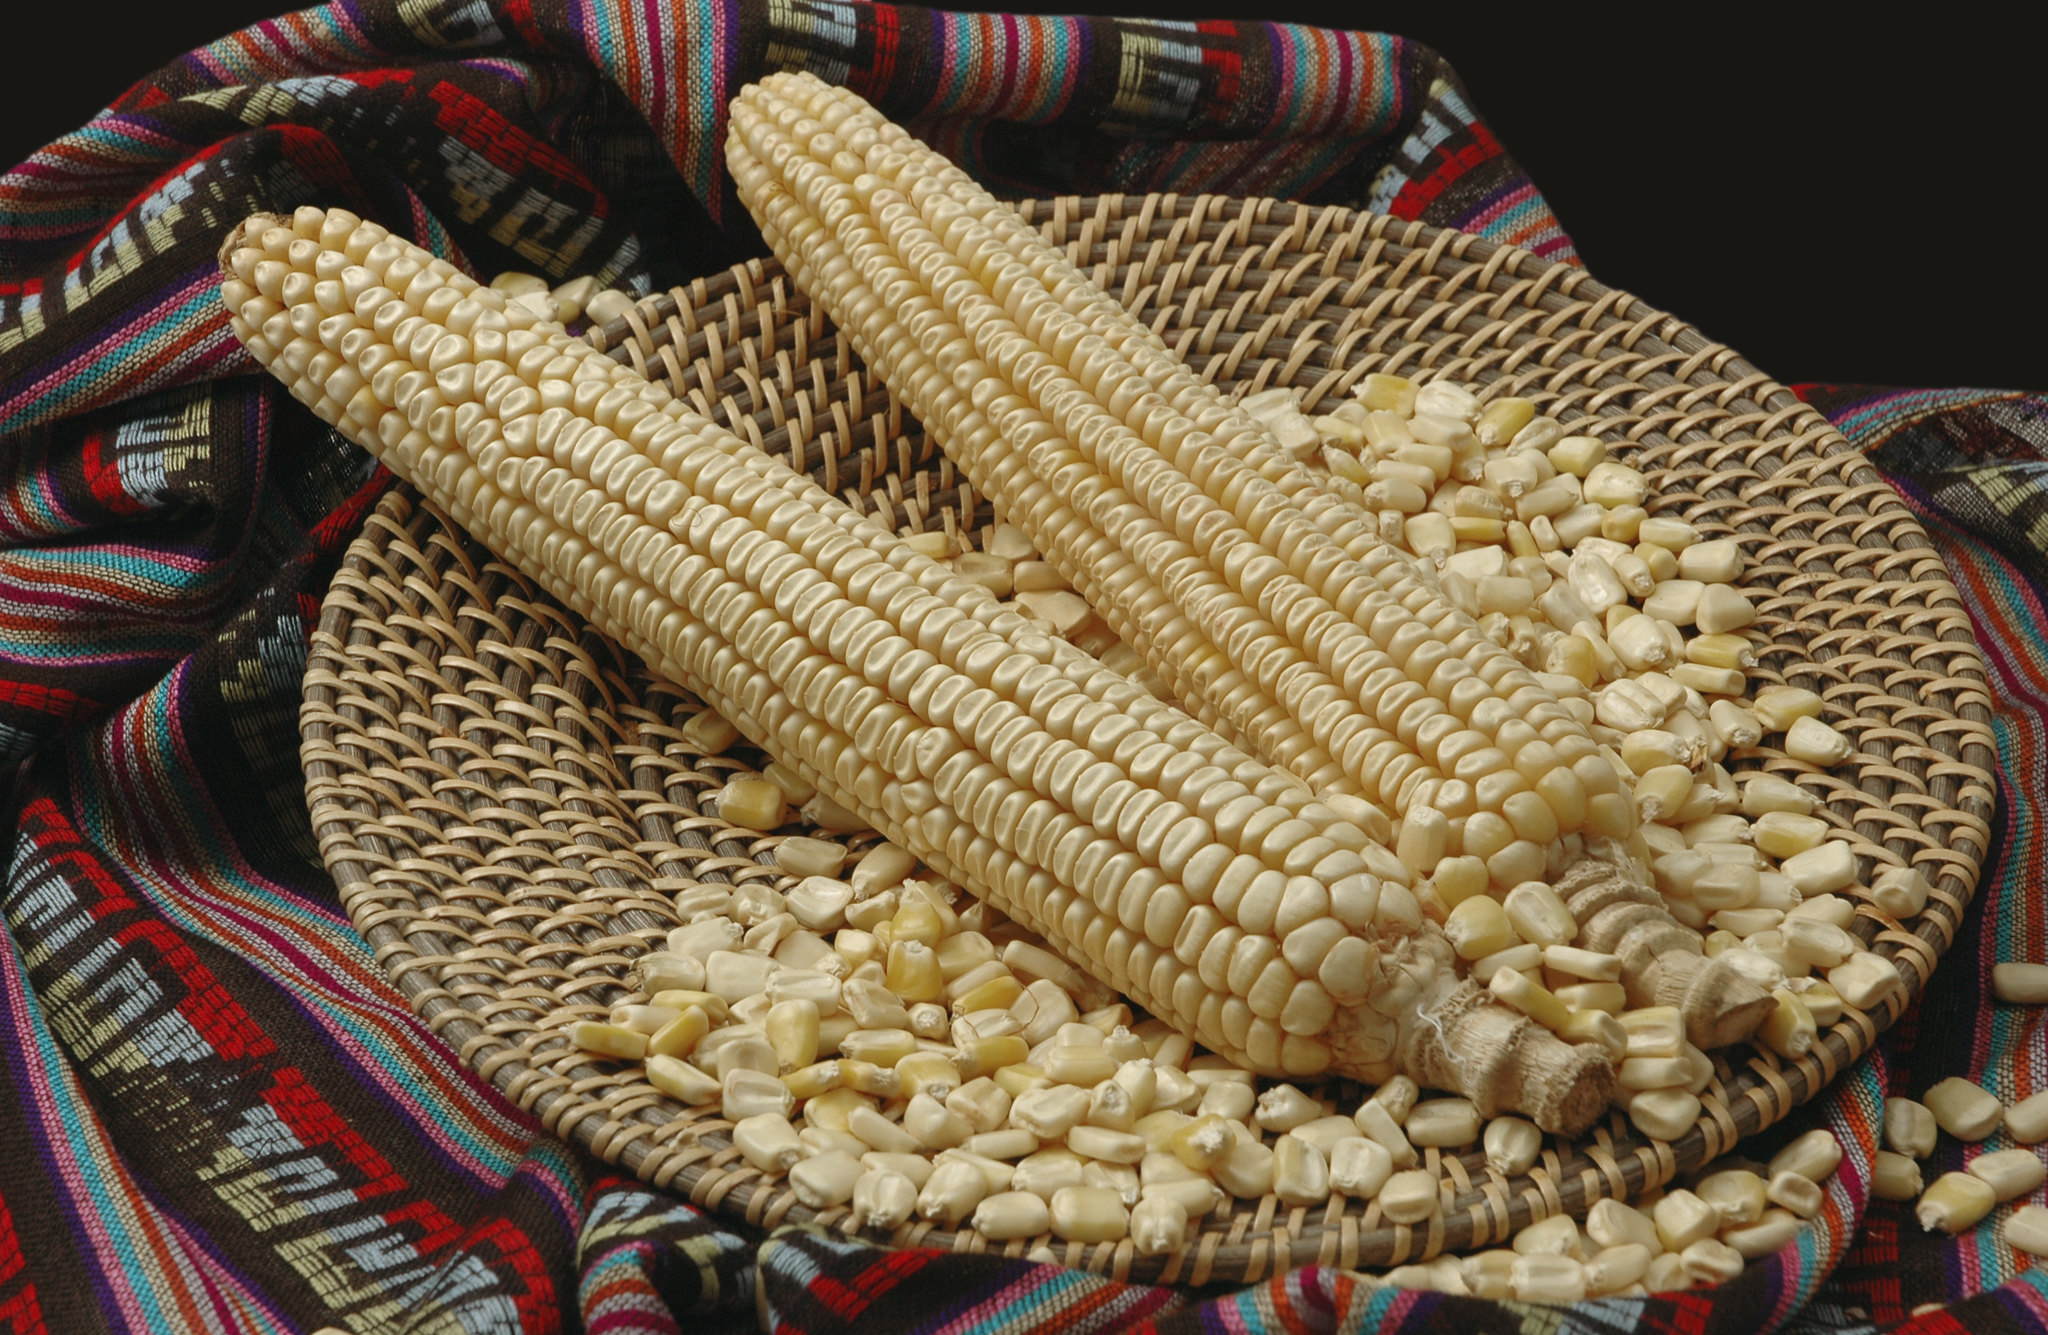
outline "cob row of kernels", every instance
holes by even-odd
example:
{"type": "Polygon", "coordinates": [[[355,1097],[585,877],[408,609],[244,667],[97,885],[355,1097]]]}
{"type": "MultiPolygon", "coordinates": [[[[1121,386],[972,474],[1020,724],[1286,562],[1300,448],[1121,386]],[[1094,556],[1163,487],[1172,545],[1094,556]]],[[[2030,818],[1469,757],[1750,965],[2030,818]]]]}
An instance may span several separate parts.
{"type": "MultiPolygon", "coordinates": [[[[1480,702],[1518,691],[1554,702],[1393,552],[1372,545],[1367,566],[1349,556],[1251,462],[1228,449],[1234,429],[1258,437],[1249,420],[1180,368],[1147,378],[1092,327],[1114,317],[1132,325],[1131,347],[1156,345],[1126,314],[1116,315],[1059,256],[973,184],[852,96],[801,76],[776,76],[736,99],[728,155],[742,194],[786,265],[970,474],[1148,663],[1176,697],[1321,788],[1371,793],[1396,811],[1439,768],[1439,747],[1477,732],[1493,751],[1480,702]]],[[[1523,823],[1538,844],[1562,829],[1626,834],[1628,807],[1580,726],[1561,713],[1484,776],[1471,764],[1480,804],[1523,823]]]]}
{"type": "Polygon", "coordinates": [[[1284,776],[1072,648],[1055,642],[785,467],[685,409],[663,390],[370,223],[308,208],[289,225],[254,219],[227,248],[224,292],[239,336],[299,396],[579,612],[695,691],[804,781],[1035,928],[1126,993],[1245,1065],[1281,1074],[1343,1070],[1376,1081],[1407,1065],[1428,1080],[1479,1072],[1488,1108],[1525,1106],[1548,1125],[1580,1125],[1597,1113],[1612,1076],[1603,1059],[1542,1037],[1522,1042],[1520,1018],[1457,995],[1447,945],[1401,886],[1382,886],[1359,854],[1371,837],[1284,776]],[[1459,1025],[1490,1033],[1491,1058],[1445,1067],[1459,1025]],[[1194,967],[1214,954],[1221,991],[1194,967]]]}

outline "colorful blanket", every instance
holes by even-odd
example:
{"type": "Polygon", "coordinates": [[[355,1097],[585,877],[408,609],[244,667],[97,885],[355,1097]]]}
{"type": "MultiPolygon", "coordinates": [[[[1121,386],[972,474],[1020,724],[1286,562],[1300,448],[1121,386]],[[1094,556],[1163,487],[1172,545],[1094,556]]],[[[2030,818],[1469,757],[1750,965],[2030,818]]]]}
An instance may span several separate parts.
{"type": "MultiPolygon", "coordinates": [[[[1466,229],[1569,262],[1571,243],[1433,52],[1397,37],[1276,25],[975,16],[832,0],[338,0],[230,35],[143,80],[87,125],[0,177],[0,753],[12,778],[0,917],[0,1330],[706,1331],[769,1323],[794,1330],[1396,1330],[2048,1329],[2048,1284],[1989,1233],[1928,1237],[1846,1174],[1820,1227],[1724,1289],[1547,1311],[1404,1292],[1312,1267],[1234,1292],[1193,1293],[1111,1282],[1021,1261],[873,1249],[798,1231],[767,1239],[623,1178],[549,1136],[461,1065],[409,1012],[338,908],[303,810],[295,720],[308,635],[334,564],[389,479],[260,375],[235,342],[213,292],[218,239],[250,210],[339,203],[387,222],[480,274],[512,267],[653,291],[759,247],[722,174],[718,149],[728,95],[760,71],[801,66],[854,87],[1006,192],[1205,190],[1353,204],[1466,229]]],[[[2004,772],[1995,850],[1970,926],[1915,1013],[1814,1109],[1867,1165],[1879,1098],[1965,1072],[2016,1098],[2048,1083],[2048,1042],[2031,1016],[1989,1004],[1980,981],[1992,960],[2043,957],[2044,579],[2048,395],[1813,386],[1803,391],[1866,449],[1913,504],[1940,546],[1987,650],[2004,772]]]]}

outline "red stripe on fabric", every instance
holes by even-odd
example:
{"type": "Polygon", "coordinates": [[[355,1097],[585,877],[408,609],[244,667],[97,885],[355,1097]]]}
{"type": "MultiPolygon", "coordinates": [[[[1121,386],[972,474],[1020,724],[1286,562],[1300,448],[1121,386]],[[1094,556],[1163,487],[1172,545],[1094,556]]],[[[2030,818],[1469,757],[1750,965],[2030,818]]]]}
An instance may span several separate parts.
{"type": "Polygon", "coordinates": [[[1419,217],[1427,205],[1462,176],[1502,153],[1502,145],[1476,123],[1473,127],[1474,141],[1442,159],[1438,167],[1425,178],[1407,183],[1397,195],[1389,211],[1396,216],[1407,218],[1419,217]]]}
{"type": "Polygon", "coordinates": [[[519,1315],[519,1329],[532,1335],[557,1335],[563,1328],[563,1303],[558,1299],[546,1259],[525,1231],[508,1219],[497,1217],[485,1221],[470,1232],[464,1242],[464,1252],[473,1253],[495,1252],[525,1284],[514,1295],[515,1308],[519,1315]]]}
{"type": "Polygon", "coordinates": [[[989,104],[991,114],[1007,114],[1016,110],[1009,104],[1021,80],[1035,88],[1040,74],[1018,56],[1026,48],[1023,32],[1026,21],[1015,15],[1001,15],[995,20],[1002,33],[1002,49],[1006,57],[1000,62],[994,92],[989,104]]]}
{"type": "Polygon", "coordinates": [[[876,5],[869,11],[873,17],[873,49],[871,62],[855,89],[865,96],[878,94],[893,82],[897,55],[901,41],[900,19],[895,5],[876,5]]]}
{"type": "Polygon", "coordinates": [[[573,161],[551,145],[526,133],[482,100],[451,83],[439,82],[428,93],[443,109],[436,115],[434,124],[508,173],[545,172],[556,182],[584,186],[589,184],[573,161]]]}
{"type": "MultiPolygon", "coordinates": [[[[367,515],[394,481],[394,476],[380,464],[369,480],[341,505],[314,525],[310,535],[321,553],[330,553],[351,542],[360,530],[367,515]]],[[[310,620],[318,621],[317,609],[310,620]]]]}
{"type": "Polygon", "coordinates": [[[12,707],[20,710],[53,716],[64,722],[74,721],[100,708],[100,702],[77,694],[65,688],[40,683],[0,680],[0,707],[12,707]]]}
{"type": "MultiPolygon", "coordinates": [[[[1239,95],[1242,72],[1242,56],[1236,49],[1211,47],[1202,49],[1202,63],[1215,77],[1215,87],[1211,102],[1219,111],[1219,119],[1234,107],[1239,95]]],[[[1212,25],[1203,25],[1205,32],[1212,25]]]]}
{"type": "MultiPolygon", "coordinates": [[[[175,930],[155,918],[139,918],[113,932],[113,941],[124,948],[140,942],[149,943],[186,992],[175,1004],[177,1010],[217,1054],[230,1061],[257,1057],[275,1051],[275,1042],[259,1027],[175,930]]],[[[141,906],[102,864],[53,801],[39,797],[22,810],[21,827],[52,867],[70,871],[76,884],[98,897],[82,907],[99,919],[143,911],[141,906]]]]}
{"type": "MultiPolygon", "coordinates": [[[[0,1322],[11,1335],[29,1335],[33,1332],[44,1332],[47,1328],[35,1282],[31,1279],[21,1285],[17,1291],[0,1301],[0,1322]]],[[[9,1284],[23,1271],[27,1262],[4,1195],[0,1193],[0,1287],[9,1284]]]]}
{"type": "Polygon", "coordinates": [[[112,514],[124,516],[139,514],[147,508],[142,502],[128,494],[122,482],[117,463],[108,455],[106,433],[95,431],[88,433],[81,454],[81,464],[90,494],[112,514]]]}
{"type": "Polygon", "coordinates": [[[941,1253],[927,1249],[906,1249],[884,1254],[847,1281],[828,1275],[821,1275],[810,1283],[810,1293],[835,1315],[850,1320],[855,1318],[875,1301],[924,1268],[941,1253]]]}
{"type": "Polygon", "coordinates": [[[364,88],[375,88],[394,83],[409,83],[415,78],[414,71],[400,68],[380,68],[368,70],[342,73],[341,77],[364,88]]]}
{"type": "Polygon", "coordinates": [[[393,1224],[416,1224],[425,1231],[413,1243],[421,1254],[429,1256],[457,1242],[462,1237],[462,1230],[432,1199],[421,1197],[384,1214],[383,1218],[393,1224]]]}
{"type": "Polygon", "coordinates": [[[295,1067],[283,1067],[276,1072],[271,1085],[261,1097],[306,1147],[329,1146],[339,1150],[367,1181],[353,1189],[360,1200],[404,1189],[406,1180],[344,1120],[295,1067]]]}

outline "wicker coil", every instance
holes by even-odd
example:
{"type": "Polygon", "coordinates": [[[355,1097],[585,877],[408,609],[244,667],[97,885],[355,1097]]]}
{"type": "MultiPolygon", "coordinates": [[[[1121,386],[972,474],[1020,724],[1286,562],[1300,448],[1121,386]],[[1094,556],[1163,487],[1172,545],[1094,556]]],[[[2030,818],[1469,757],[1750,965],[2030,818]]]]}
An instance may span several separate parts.
{"type": "MultiPolygon", "coordinates": [[[[1466,235],[1344,209],[1167,194],[1025,204],[1026,215],[1216,384],[1298,387],[1310,412],[1375,370],[1483,384],[1488,394],[1520,394],[1652,477],[1651,509],[1739,539],[1751,563],[1743,589],[1758,605],[1756,685],[1786,681],[1816,689],[1860,753],[1837,772],[1819,772],[1766,745],[1730,758],[1731,768],[1775,772],[1805,785],[1854,842],[1863,872],[1911,864],[1936,887],[1924,914],[1902,923],[1863,902],[1854,927],[1919,990],[1958,929],[1988,843],[1994,756],[1982,659],[1955,589],[1917,521],[1853,446],[1786,390],[1695,330],[1576,270],[1466,235]]],[[[647,1085],[639,1068],[588,1059],[561,1036],[627,994],[629,965],[676,923],[670,893],[694,882],[787,881],[766,838],[706,814],[726,777],[765,758],[693,753],[679,728],[702,705],[600,637],[404,490],[385,498],[328,593],[305,684],[303,753],[312,822],[345,906],[395,985],[462,1059],[557,1134],[706,1208],[758,1226],[807,1221],[850,1230],[844,1208],[814,1213],[740,1159],[716,1110],[682,1108],[647,1085]]],[[[1288,1265],[1383,1266],[1500,1241],[1534,1219],[1658,1186],[1783,1117],[1861,1055],[1907,1002],[1896,993],[1880,1016],[1851,1012],[1800,1062],[1739,1048],[1719,1054],[1700,1123],[1675,1144],[1647,1140],[1618,1115],[1571,1143],[1553,1138],[1533,1172],[1509,1180],[1472,1153],[1425,1152],[1446,1208],[1425,1230],[1387,1224],[1375,1205],[1334,1197],[1325,1208],[1231,1202],[1178,1254],[1147,1259],[1124,1243],[1007,1242],[915,1222],[878,1241],[1017,1253],[1046,1244],[1069,1266],[1186,1284],[1254,1279],[1288,1265]]],[[[971,546],[991,513],[773,261],[756,261],[651,299],[589,337],[846,500],[905,531],[944,529],[971,546]]]]}

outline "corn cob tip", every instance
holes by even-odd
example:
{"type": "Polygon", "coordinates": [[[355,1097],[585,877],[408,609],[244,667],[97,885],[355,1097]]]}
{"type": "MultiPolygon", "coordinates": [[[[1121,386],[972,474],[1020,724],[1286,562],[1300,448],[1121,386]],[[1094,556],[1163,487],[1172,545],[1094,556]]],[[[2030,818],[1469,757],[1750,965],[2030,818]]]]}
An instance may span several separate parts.
{"type": "Polygon", "coordinates": [[[223,238],[217,254],[218,267],[224,277],[233,275],[232,257],[238,251],[249,247],[269,228],[288,225],[290,221],[272,213],[254,213],[227,231],[223,238]]]}

